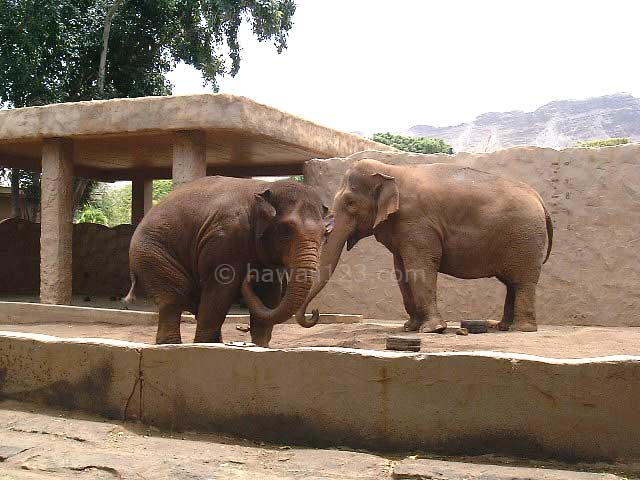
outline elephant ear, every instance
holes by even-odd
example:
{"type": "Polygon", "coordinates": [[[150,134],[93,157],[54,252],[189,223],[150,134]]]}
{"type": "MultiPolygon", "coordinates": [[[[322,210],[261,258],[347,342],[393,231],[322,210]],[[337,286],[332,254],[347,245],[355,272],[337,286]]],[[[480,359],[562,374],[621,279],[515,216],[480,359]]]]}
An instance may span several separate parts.
{"type": "Polygon", "coordinates": [[[377,208],[376,215],[373,227],[374,229],[381,223],[387,220],[390,215],[398,211],[399,207],[399,193],[396,182],[395,177],[380,173],[376,173],[371,175],[381,181],[376,189],[376,202],[377,208]]]}
{"type": "Polygon", "coordinates": [[[271,204],[272,194],[271,190],[267,188],[263,192],[255,194],[256,202],[255,208],[256,212],[255,219],[255,234],[257,239],[260,239],[266,230],[272,223],[276,215],[276,208],[271,204]]]}

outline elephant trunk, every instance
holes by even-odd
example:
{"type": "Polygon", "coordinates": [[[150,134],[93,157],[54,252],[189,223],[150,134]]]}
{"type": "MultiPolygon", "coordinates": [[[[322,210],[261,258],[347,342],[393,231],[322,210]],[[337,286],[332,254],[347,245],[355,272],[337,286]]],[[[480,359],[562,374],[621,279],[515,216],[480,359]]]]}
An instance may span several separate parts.
{"type": "Polygon", "coordinates": [[[308,305],[324,287],[329,280],[335,269],[340,258],[344,246],[352,232],[353,228],[348,224],[344,224],[338,219],[335,224],[334,230],[330,235],[326,244],[324,245],[320,259],[319,274],[317,279],[303,304],[297,312],[295,317],[298,324],[306,328],[316,325],[319,320],[319,312],[314,310],[310,319],[306,319],[305,313],[308,305]]]}
{"type": "Polygon", "coordinates": [[[318,264],[319,244],[314,240],[304,240],[296,242],[290,257],[290,276],[285,294],[283,298],[275,309],[267,308],[251,288],[249,275],[244,280],[242,286],[242,294],[251,313],[261,322],[272,325],[285,322],[298,310],[305,299],[316,277],[318,264]]]}

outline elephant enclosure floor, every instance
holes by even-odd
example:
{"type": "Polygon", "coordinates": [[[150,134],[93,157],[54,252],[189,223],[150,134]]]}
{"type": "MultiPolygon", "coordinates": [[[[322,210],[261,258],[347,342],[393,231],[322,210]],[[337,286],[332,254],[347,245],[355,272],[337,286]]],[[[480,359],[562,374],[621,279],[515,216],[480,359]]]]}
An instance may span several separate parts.
{"type": "Polygon", "coordinates": [[[531,460],[493,455],[447,458],[448,462],[412,457],[388,456],[360,451],[329,449],[298,448],[282,445],[260,443],[219,434],[167,433],[136,423],[110,421],[87,414],[50,407],[0,400],[0,479],[25,480],[98,479],[222,479],[251,480],[300,479],[306,478],[347,480],[417,478],[446,478],[440,474],[445,467],[450,480],[477,478],[505,479],[503,466],[509,466],[510,478],[546,478],[552,480],[622,480],[622,477],[582,472],[638,472],[638,465],[584,464],[567,464],[551,461],[531,460]],[[543,470],[539,467],[564,470],[543,470]]]}
{"type": "MultiPolygon", "coordinates": [[[[473,351],[493,351],[511,353],[519,353],[558,358],[578,358],[617,355],[640,355],[640,327],[587,327],[565,326],[540,326],[538,332],[532,333],[491,331],[485,334],[461,336],[455,334],[456,328],[451,325],[444,334],[418,334],[422,341],[422,352],[473,351]]],[[[401,332],[401,324],[393,322],[378,322],[358,324],[323,324],[306,330],[294,324],[277,325],[274,329],[271,348],[284,348],[317,346],[322,347],[343,347],[364,349],[383,350],[387,335],[401,332]]],[[[153,343],[155,339],[155,326],[91,324],[57,324],[32,325],[0,325],[0,331],[14,331],[44,334],[61,337],[108,338],[136,342],[153,343]]],[[[250,334],[237,331],[234,324],[224,324],[223,329],[224,342],[237,341],[250,341],[250,334]]],[[[192,341],[196,325],[182,324],[183,341],[192,341]]]]}

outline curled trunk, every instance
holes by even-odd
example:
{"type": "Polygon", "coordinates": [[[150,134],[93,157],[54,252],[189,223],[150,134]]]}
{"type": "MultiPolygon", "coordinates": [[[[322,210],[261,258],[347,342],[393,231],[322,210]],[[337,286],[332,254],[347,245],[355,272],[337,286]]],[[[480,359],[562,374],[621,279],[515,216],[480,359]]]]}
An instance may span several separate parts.
{"type": "Polygon", "coordinates": [[[316,241],[301,241],[296,245],[295,250],[291,256],[290,274],[285,295],[277,307],[273,309],[266,307],[257,295],[252,290],[249,277],[245,278],[242,285],[242,293],[250,311],[260,322],[273,325],[284,322],[293,316],[308,295],[317,273],[319,247],[316,241]]]}
{"type": "Polygon", "coordinates": [[[320,260],[319,273],[316,281],[296,314],[296,319],[297,323],[306,328],[316,325],[319,320],[319,313],[317,309],[312,312],[311,318],[307,320],[305,316],[306,309],[309,304],[324,287],[329,280],[335,269],[340,258],[344,246],[352,232],[352,228],[348,225],[342,225],[339,219],[335,227],[323,249],[320,260]]]}

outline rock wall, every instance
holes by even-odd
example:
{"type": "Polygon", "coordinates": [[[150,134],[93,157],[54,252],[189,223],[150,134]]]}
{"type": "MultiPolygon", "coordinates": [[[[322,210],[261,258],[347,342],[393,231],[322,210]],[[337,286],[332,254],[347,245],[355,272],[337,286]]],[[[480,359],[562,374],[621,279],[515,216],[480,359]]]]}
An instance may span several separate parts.
{"type": "MultiPolygon", "coordinates": [[[[73,225],[73,293],[84,294],[122,295],[128,291],[130,284],[128,265],[128,247],[135,228],[131,225],[122,225],[112,228],[96,224],[82,223],[73,225]]],[[[33,294],[39,292],[40,282],[40,224],[20,219],[8,219],[0,222],[0,294],[33,294]]]]}
{"type": "MultiPolygon", "coordinates": [[[[305,183],[319,187],[329,206],[347,168],[358,159],[371,158],[392,164],[406,165],[443,162],[469,166],[529,183],[541,194],[552,216],[555,227],[553,251],[543,271],[538,290],[538,319],[540,323],[574,325],[640,326],[640,147],[640,143],[596,149],[576,148],[561,150],[532,147],[519,147],[482,154],[459,153],[451,156],[366,151],[344,158],[308,161],[305,166],[305,183]]],[[[393,272],[392,255],[371,237],[361,241],[349,252],[344,251],[339,265],[331,281],[311,306],[326,312],[362,313],[368,318],[407,319],[393,272]]],[[[460,280],[440,274],[438,298],[441,313],[448,320],[471,318],[500,318],[506,289],[496,279],[460,280]]]]}

